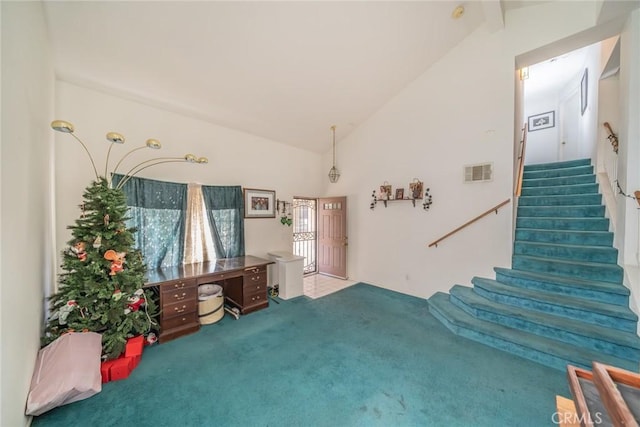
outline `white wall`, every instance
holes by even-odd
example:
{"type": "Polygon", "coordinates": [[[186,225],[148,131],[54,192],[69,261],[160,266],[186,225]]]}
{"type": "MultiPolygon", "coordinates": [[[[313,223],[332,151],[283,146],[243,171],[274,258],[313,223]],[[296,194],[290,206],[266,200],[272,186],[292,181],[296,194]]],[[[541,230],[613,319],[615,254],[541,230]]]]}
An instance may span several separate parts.
{"type": "Polygon", "coordinates": [[[601,53],[601,44],[597,43],[587,47],[587,56],[585,66],[588,70],[588,96],[586,109],[581,117],[580,123],[581,127],[580,132],[581,144],[580,158],[590,158],[594,159],[597,153],[598,129],[598,101],[600,73],[604,64],[600,64],[603,60],[601,53]]]}
{"type": "MultiPolygon", "coordinates": [[[[638,78],[640,74],[640,10],[636,9],[629,18],[621,35],[620,44],[620,58],[621,66],[619,83],[620,97],[620,114],[618,179],[621,187],[625,192],[630,193],[640,189],[640,124],[638,120],[640,116],[640,82],[638,78]]],[[[622,262],[629,267],[638,267],[640,250],[638,242],[640,232],[638,226],[640,211],[635,200],[618,196],[618,227],[616,238],[617,246],[620,250],[622,262]]],[[[632,292],[640,293],[640,283],[635,283],[635,288],[632,292]]]]}
{"type": "Polygon", "coordinates": [[[558,93],[545,93],[540,96],[530,95],[525,91],[525,117],[527,117],[553,111],[554,113],[555,126],[548,128],[530,131],[528,131],[527,138],[525,165],[552,162],[558,161],[558,156],[560,136],[560,120],[558,97],[558,93]]]}
{"type": "MultiPolygon", "coordinates": [[[[506,29],[492,34],[485,28],[480,28],[400,93],[338,145],[337,163],[342,175],[338,184],[327,184],[327,194],[349,196],[349,250],[348,273],[350,277],[416,296],[428,297],[437,291],[446,291],[455,283],[468,284],[474,275],[494,277],[493,266],[510,266],[511,244],[511,211],[508,207],[488,216],[440,244],[438,248],[426,248],[429,243],[502,201],[512,197],[514,114],[514,66],[516,56],[585,29],[595,22],[595,11],[588,3],[558,2],[529,7],[523,13],[507,14],[506,29]],[[385,181],[406,188],[413,178],[420,178],[431,190],[434,200],[431,210],[426,212],[408,202],[394,203],[385,208],[379,203],[374,212],[369,209],[371,192],[385,181]],[[462,179],[463,165],[494,162],[494,181],[487,183],[463,184],[462,179]],[[542,21],[546,31],[538,31],[542,21]]],[[[324,159],[324,171],[332,166],[329,153],[324,159]]]]}
{"type": "MultiPolygon", "coordinates": [[[[111,155],[111,168],[128,149],[143,145],[147,138],[156,138],[164,145],[160,151],[140,150],[124,162],[118,171],[125,172],[138,161],[158,156],[181,156],[188,153],[209,157],[209,165],[172,163],[156,166],[145,170],[138,176],[174,182],[198,182],[205,185],[239,185],[250,188],[275,190],[277,198],[291,201],[293,196],[319,196],[322,188],[321,156],[316,154],[262,138],[147,105],[58,81],[56,101],[56,117],[74,123],[77,136],[87,145],[95,160],[99,174],[103,176],[108,145],[104,135],[111,130],[125,135],[125,146],[114,146],[111,155]]],[[[64,248],[71,236],[66,227],[74,223],[80,212],[78,206],[81,202],[83,190],[94,178],[93,170],[82,147],[69,135],[56,132],[55,142],[56,156],[56,224],[58,253],[64,248]]],[[[245,219],[245,241],[247,254],[265,257],[272,250],[291,250],[291,227],[283,226],[277,219],[245,219]]]]}
{"type": "Polygon", "coordinates": [[[0,425],[13,427],[28,424],[28,419],[24,416],[25,404],[35,360],[39,347],[43,318],[42,309],[45,290],[52,286],[53,268],[51,186],[52,137],[46,128],[53,111],[53,72],[46,32],[45,20],[41,2],[1,2],[2,36],[2,109],[0,254],[0,334],[1,342],[0,365],[1,384],[0,397],[0,425]]]}

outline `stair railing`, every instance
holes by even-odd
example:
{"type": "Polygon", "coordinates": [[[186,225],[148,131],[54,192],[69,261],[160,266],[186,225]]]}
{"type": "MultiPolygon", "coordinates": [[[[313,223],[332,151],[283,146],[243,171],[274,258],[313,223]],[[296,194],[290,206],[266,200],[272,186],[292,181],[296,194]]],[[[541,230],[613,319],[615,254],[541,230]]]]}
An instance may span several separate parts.
{"type": "Polygon", "coordinates": [[[609,140],[612,146],[613,151],[617,154],[618,152],[618,146],[619,144],[617,135],[614,133],[609,123],[604,121],[603,125],[606,129],[608,133],[607,139],[609,140]]]}
{"type": "Polygon", "coordinates": [[[516,179],[514,193],[515,197],[519,197],[521,194],[522,185],[524,169],[524,163],[526,144],[528,129],[528,125],[529,124],[525,123],[522,129],[522,137],[520,143],[520,153],[518,159],[518,171],[516,179]]]}
{"type": "Polygon", "coordinates": [[[510,202],[512,199],[507,199],[483,213],[450,232],[438,239],[428,245],[429,248],[433,246],[437,247],[438,243],[442,241],[468,226],[494,211],[497,215],[499,209],[510,202]]]}

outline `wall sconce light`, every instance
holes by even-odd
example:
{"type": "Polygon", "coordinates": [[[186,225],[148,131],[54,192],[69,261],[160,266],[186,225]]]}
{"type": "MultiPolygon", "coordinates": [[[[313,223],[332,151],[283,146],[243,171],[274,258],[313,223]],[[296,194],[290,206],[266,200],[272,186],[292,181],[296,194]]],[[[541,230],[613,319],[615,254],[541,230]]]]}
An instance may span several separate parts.
{"type": "Polygon", "coordinates": [[[520,78],[520,80],[525,80],[529,78],[529,69],[528,67],[524,67],[519,70],[520,78]]]}
{"type": "Polygon", "coordinates": [[[338,180],[340,176],[340,172],[338,170],[335,165],[335,133],[336,127],[334,124],[331,128],[333,135],[333,162],[332,167],[328,173],[329,179],[331,183],[336,183],[338,180]]]}
{"type": "MultiPolygon", "coordinates": [[[[125,174],[125,178],[118,183],[117,189],[120,189],[131,178],[141,171],[149,167],[163,163],[182,162],[204,164],[208,163],[207,157],[197,157],[192,154],[186,154],[181,157],[159,157],[150,159],[139,163],[134,166],[125,174]]],[[[160,142],[154,139],[148,139],[144,145],[133,149],[128,152],[120,159],[111,173],[108,173],[109,158],[113,144],[124,144],[125,138],[121,134],[114,132],[110,132],[106,134],[106,139],[111,142],[107,154],[103,178],[106,180],[110,188],[112,187],[111,176],[116,173],[117,169],[125,158],[134,152],[144,148],[148,148],[156,150],[161,148],[160,142]]],[[[80,143],[86,152],[92,165],[97,181],[101,178],[98,173],[92,156],[87,147],[74,133],[75,128],[70,122],[59,120],[55,120],[51,123],[51,127],[58,132],[68,133],[80,143]]]]}

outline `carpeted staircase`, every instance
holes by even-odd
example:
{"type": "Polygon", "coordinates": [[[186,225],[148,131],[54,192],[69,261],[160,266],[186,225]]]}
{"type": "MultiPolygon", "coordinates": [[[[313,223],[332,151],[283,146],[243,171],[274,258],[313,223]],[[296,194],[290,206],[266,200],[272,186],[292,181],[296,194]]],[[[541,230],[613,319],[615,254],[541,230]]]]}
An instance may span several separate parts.
{"type": "Polygon", "coordinates": [[[612,246],[613,234],[608,231],[609,221],[604,216],[604,209],[589,159],[525,166],[522,194],[518,204],[514,246],[511,269],[495,267],[496,279],[476,277],[472,279],[473,287],[454,285],[449,294],[438,292],[428,299],[430,312],[452,331],[457,334],[561,370],[569,363],[589,370],[594,360],[638,373],[640,357],[640,339],[636,334],[637,317],[628,307],[629,291],[623,284],[623,270],[617,263],[617,250],[612,246]]]}

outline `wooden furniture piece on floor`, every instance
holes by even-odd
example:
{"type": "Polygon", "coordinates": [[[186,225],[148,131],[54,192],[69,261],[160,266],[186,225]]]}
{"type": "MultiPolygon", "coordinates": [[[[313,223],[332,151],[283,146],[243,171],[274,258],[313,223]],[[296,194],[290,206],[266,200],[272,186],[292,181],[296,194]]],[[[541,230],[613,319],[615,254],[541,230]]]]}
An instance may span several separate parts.
{"type": "Polygon", "coordinates": [[[577,417],[582,427],[588,427],[598,425],[638,427],[638,421],[640,417],[640,374],[593,361],[591,372],[571,365],[567,366],[567,375],[570,389],[574,399],[577,417]]]}
{"type": "Polygon", "coordinates": [[[198,331],[200,327],[198,316],[198,285],[213,283],[222,286],[226,303],[238,308],[241,314],[245,314],[268,307],[267,280],[267,265],[275,263],[272,261],[252,256],[221,259],[215,261],[164,268],[149,272],[145,288],[153,288],[158,292],[160,313],[158,317],[160,324],[159,341],[164,342],[198,331]]]}
{"type": "Polygon", "coordinates": [[[552,419],[553,422],[558,424],[561,427],[581,427],[577,415],[575,406],[572,400],[562,396],[556,395],[556,413],[554,419],[552,419]]]}

